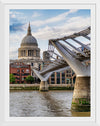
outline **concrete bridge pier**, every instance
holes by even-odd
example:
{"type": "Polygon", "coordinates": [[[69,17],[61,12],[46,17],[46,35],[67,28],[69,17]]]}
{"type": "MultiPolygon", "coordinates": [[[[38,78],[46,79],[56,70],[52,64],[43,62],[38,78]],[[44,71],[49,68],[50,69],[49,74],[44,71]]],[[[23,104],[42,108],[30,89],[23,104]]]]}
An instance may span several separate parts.
{"type": "Polygon", "coordinates": [[[47,81],[41,81],[39,90],[42,91],[48,91],[49,89],[49,87],[47,81]]]}
{"type": "Polygon", "coordinates": [[[82,76],[84,77],[79,76],[81,77],[76,77],[76,80],[74,89],[72,103],[71,107],[72,111],[73,111],[83,112],[81,111],[86,112],[90,111],[90,77],[88,76],[82,76]]]}
{"type": "Polygon", "coordinates": [[[49,86],[47,82],[47,81],[49,77],[52,73],[52,72],[47,73],[43,75],[40,75],[42,74],[38,71],[34,69],[33,70],[38,77],[40,78],[41,82],[40,81],[40,86],[39,90],[42,91],[48,91],[49,90],[49,86]]]}
{"type": "MultiPolygon", "coordinates": [[[[74,88],[72,103],[71,108],[72,111],[85,112],[91,111],[90,110],[90,64],[88,64],[88,66],[84,63],[83,63],[77,58],[75,58],[74,54],[70,49],[65,46],[60,42],[58,41],[54,41],[56,42],[51,41],[52,45],[55,46],[55,47],[58,51],[63,57],[65,60],[74,71],[76,74],[76,80],[74,88]]],[[[82,43],[83,47],[85,46],[82,43]]]]}

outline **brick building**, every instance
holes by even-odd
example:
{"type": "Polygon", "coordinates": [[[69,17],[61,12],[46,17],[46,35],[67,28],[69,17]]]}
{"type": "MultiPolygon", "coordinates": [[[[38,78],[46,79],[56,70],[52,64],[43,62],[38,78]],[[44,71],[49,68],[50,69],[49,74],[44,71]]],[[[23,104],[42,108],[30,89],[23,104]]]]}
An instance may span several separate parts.
{"type": "Polygon", "coordinates": [[[13,74],[16,79],[15,78],[15,83],[21,83],[19,84],[24,83],[25,83],[25,78],[29,75],[31,75],[31,66],[29,65],[27,65],[22,62],[13,62],[15,63],[10,63],[10,74],[13,74]]]}

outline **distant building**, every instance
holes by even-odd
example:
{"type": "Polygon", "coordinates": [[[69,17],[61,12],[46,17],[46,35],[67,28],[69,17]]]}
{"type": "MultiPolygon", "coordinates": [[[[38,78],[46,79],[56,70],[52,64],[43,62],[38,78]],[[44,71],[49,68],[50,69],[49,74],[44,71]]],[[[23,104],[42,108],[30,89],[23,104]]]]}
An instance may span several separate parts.
{"type": "MultiPolygon", "coordinates": [[[[19,49],[18,50],[18,59],[14,60],[10,60],[10,73],[13,73],[16,78],[16,83],[23,83],[25,82],[25,78],[29,75],[33,76],[34,77],[36,82],[38,83],[40,81],[38,77],[35,74],[33,70],[34,69],[41,70],[46,66],[47,66],[51,63],[50,58],[50,54],[46,51],[43,52],[43,59],[44,60],[40,59],[40,48],[38,48],[38,44],[36,39],[33,35],[32,37],[31,31],[30,22],[27,30],[27,35],[23,38],[19,49]],[[29,69],[29,73],[27,72],[28,70],[26,72],[26,68],[29,69]],[[20,71],[18,74],[17,72],[20,70],[20,71]],[[22,65],[24,66],[21,66],[22,65]],[[31,67],[28,67],[29,66],[31,67]],[[23,71],[25,72],[22,72],[23,71]]],[[[75,79],[75,73],[73,73],[72,69],[67,70],[69,71],[59,72],[55,72],[49,77],[48,82],[50,84],[73,84],[75,79]]]]}
{"type": "Polygon", "coordinates": [[[11,63],[10,66],[10,74],[13,74],[16,79],[15,78],[15,83],[25,83],[25,78],[29,75],[31,75],[31,69],[30,65],[27,65],[21,62],[13,62],[15,63],[11,63]]]}
{"type": "Polygon", "coordinates": [[[48,51],[44,51],[43,54],[43,61],[50,61],[50,53],[49,55],[48,51]]]}
{"type": "Polygon", "coordinates": [[[40,59],[40,48],[38,48],[38,44],[36,38],[33,36],[32,35],[31,31],[30,22],[27,30],[27,35],[23,38],[19,49],[18,50],[18,59],[14,60],[10,60],[10,63],[23,62],[23,63],[31,66],[31,75],[36,78],[38,78],[35,74],[32,69],[36,69],[39,70],[39,66],[42,62],[42,59],[40,59]]]}
{"type": "Polygon", "coordinates": [[[18,59],[29,59],[27,60],[32,59],[39,60],[40,58],[40,48],[38,48],[38,44],[36,38],[32,36],[31,31],[30,22],[29,24],[27,32],[27,35],[22,39],[21,46],[18,50],[18,59]]]}
{"type": "Polygon", "coordinates": [[[71,68],[62,72],[55,72],[49,77],[48,82],[50,84],[75,84],[76,75],[75,74],[71,68]]]}

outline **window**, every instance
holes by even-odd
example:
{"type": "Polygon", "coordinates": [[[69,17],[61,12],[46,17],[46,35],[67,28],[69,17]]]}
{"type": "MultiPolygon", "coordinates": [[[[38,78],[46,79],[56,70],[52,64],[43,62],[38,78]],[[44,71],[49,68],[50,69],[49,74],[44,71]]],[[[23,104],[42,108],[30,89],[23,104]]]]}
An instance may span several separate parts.
{"type": "Polygon", "coordinates": [[[29,69],[26,69],[26,72],[29,73],[29,69]]]}
{"type": "Polygon", "coordinates": [[[60,74],[61,73],[57,72],[57,78],[60,78],[60,74]]]}
{"type": "Polygon", "coordinates": [[[31,62],[31,66],[34,66],[33,62],[32,64],[31,62]]]}
{"type": "Polygon", "coordinates": [[[51,76],[51,84],[54,84],[55,82],[55,74],[54,72],[51,76]]]}
{"type": "Polygon", "coordinates": [[[22,69],[23,74],[24,73],[24,69],[22,69]]]}
{"type": "Polygon", "coordinates": [[[57,72],[57,84],[60,84],[60,72],[57,72]]]}
{"type": "Polygon", "coordinates": [[[53,78],[51,78],[51,84],[54,84],[55,83],[55,79],[53,78]]]}
{"type": "Polygon", "coordinates": [[[62,84],[66,83],[65,82],[65,72],[62,72],[62,84]]]}
{"type": "Polygon", "coordinates": [[[32,76],[34,76],[34,73],[32,71],[32,76]]]}
{"type": "Polygon", "coordinates": [[[36,49],[36,56],[38,56],[38,51],[36,49]]]}
{"type": "Polygon", "coordinates": [[[30,73],[26,73],[22,74],[22,76],[28,76],[29,74],[30,73]]]}
{"type": "Polygon", "coordinates": [[[55,76],[54,72],[51,76],[51,78],[54,78],[55,76]]]}
{"type": "Polygon", "coordinates": [[[28,56],[31,56],[31,50],[28,50],[28,56]]]}
{"type": "Polygon", "coordinates": [[[22,82],[24,79],[24,77],[22,77],[22,82]]]}
{"type": "Polygon", "coordinates": [[[12,74],[15,75],[19,76],[19,74],[15,73],[12,74]]]}
{"type": "Polygon", "coordinates": [[[17,68],[17,73],[20,72],[19,68],[18,70],[17,68]]]}
{"type": "Polygon", "coordinates": [[[68,85],[69,83],[69,79],[67,77],[66,82],[68,85]]]}
{"type": "Polygon", "coordinates": [[[70,78],[71,79],[67,78],[67,82],[66,80],[67,84],[72,84],[72,79],[70,78]]]}

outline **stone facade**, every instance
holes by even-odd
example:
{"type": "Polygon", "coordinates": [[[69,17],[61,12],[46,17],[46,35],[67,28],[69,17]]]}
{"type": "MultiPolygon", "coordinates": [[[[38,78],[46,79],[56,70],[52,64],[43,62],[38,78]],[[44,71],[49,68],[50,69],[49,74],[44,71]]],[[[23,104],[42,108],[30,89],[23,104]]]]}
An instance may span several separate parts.
{"type": "Polygon", "coordinates": [[[29,47],[27,46],[25,47],[20,47],[18,50],[18,59],[40,59],[40,50],[37,46],[33,46],[29,47]]]}
{"type": "Polygon", "coordinates": [[[34,38],[31,33],[31,29],[30,24],[29,24],[27,32],[27,34],[23,39],[21,43],[20,48],[18,50],[18,59],[32,59],[36,60],[34,59],[39,60],[40,58],[40,48],[38,48],[38,44],[36,38],[35,40],[35,36],[34,38]]]}
{"type": "Polygon", "coordinates": [[[40,59],[40,48],[38,48],[38,43],[35,37],[32,36],[31,31],[30,22],[27,30],[27,35],[23,38],[19,49],[18,50],[18,59],[14,60],[10,60],[10,63],[21,62],[23,63],[31,66],[31,76],[35,77],[36,79],[37,77],[33,71],[32,69],[37,69],[38,71],[39,67],[39,63],[40,64],[42,63],[42,59],[40,59]]]}
{"type": "Polygon", "coordinates": [[[90,101],[91,103],[90,96],[90,92],[91,94],[90,89],[90,77],[88,76],[84,76],[80,77],[76,77],[75,88],[74,89],[72,102],[72,106],[71,107],[73,111],[83,112],[81,111],[86,112],[90,111],[91,106],[90,103],[91,105],[90,101]]]}

